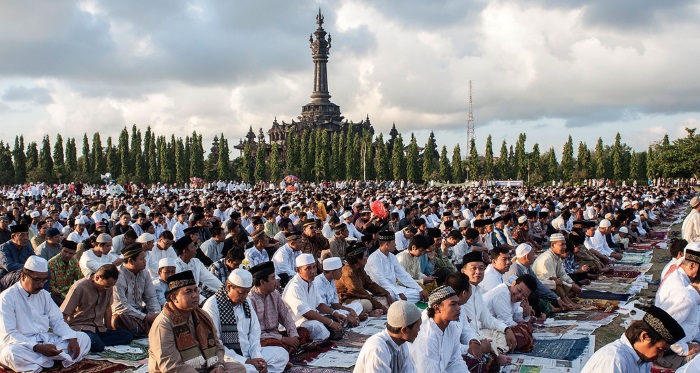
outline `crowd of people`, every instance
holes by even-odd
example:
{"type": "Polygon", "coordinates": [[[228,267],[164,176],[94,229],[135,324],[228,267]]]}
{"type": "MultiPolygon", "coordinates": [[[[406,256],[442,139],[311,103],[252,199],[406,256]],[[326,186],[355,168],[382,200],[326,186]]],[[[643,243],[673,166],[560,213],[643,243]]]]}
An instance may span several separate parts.
{"type": "Polygon", "coordinates": [[[683,225],[683,239],[671,243],[674,258],[664,275],[654,306],[618,340],[596,352],[585,367],[584,372],[648,371],[652,359],[673,368],[691,360],[700,350],[700,315],[694,310],[700,301],[700,243],[700,201],[686,187],[520,187],[425,187],[379,184],[356,188],[352,184],[296,189],[230,188],[227,183],[214,183],[203,189],[168,189],[156,185],[139,188],[76,188],[55,193],[47,187],[36,193],[5,195],[0,208],[0,364],[16,371],[38,371],[59,361],[66,366],[108,346],[129,344],[133,338],[149,337],[149,372],[284,372],[291,356],[309,343],[342,338],[344,332],[368,318],[387,315],[387,329],[367,340],[359,355],[354,372],[493,372],[510,363],[509,353],[530,351],[534,347],[533,326],[555,313],[578,308],[575,298],[591,281],[608,272],[629,245],[647,240],[669,209],[689,203],[692,209],[683,225]],[[425,312],[415,305],[426,303],[425,312]]]}

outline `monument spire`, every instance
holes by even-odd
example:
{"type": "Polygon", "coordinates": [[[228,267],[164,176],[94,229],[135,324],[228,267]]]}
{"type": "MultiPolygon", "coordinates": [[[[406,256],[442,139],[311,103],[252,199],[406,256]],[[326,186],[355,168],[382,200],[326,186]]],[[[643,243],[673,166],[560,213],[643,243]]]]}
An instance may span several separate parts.
{"type": "Polygon", "coordinates": [[[324,18],[319,7],[319,12],[315,19],[318,26],[315,32],[310,37],[310,47],[312,51],[312,55],[315,69],[314,74],[314,89],[311,95],[312,103],[330,103],[330,96],[328,88],[327,65],[329,53],[331,46],[331,36],[329,33],[326,41],[327,32],[323,29],[324,18]]]}

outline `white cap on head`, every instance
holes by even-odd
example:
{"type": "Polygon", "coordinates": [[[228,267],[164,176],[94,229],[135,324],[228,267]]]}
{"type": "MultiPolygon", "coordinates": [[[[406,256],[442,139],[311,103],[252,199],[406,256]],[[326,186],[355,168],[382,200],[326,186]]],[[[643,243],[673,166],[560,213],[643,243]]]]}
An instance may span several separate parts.
{"type": "Polygon", "coordinates": [[[531,252],[532,248],[529,244],[525,243],[524,243],[517,245],[516,252],[516,258],[521,258],[526,256],[531,252]]]}
{"type": "Polygon", "coordinates": [[[307,253],[299,255],[295,260],[296,268],[300,267],[313,264],[315,263],[315,259],[314,259],[313,255],[307,253]]]}
{"type": "Polygon", "coordinates": [[[619,233],[629,233],[627,228],[626,227],[622,227],[619,229],[619,233]]]}
{"type": "Polygon", "coordinates": [[[340,258],[338,257],[331,257],[324,260],[323,261],[323,270],[326,271],[330,271],[338,269],[342,267],[342,262],[340,258]]]}
{"type": "Polygon", "coordinates": [[[176,266],[175,261],[175,259],[171,258],[163,258],[159,260],[158,264],[158,268],[167,267],[174,267],[176,266]]]}
{"type": "Polygon", "coordinates": [[[421,319],[421,310],[413,303],[401,300],[399,300],[392,303],[387,312],[387,324],[392,327],[399,328],[411,325],[421,319]]]}
{"type": "Polygon", "coordinates": [[[604,219],[600,221],[599,226],[601,228],[607,228],[611,226],[611,222],[609,220],[605,219],[604,219]]]}
{"type": "Polygon", "coordinates": [[[155,239],[155,237],[151,234],[147,232],[142,234],[137,238],[136,242],[140,243],[144,243],[152,241],[156,240],[155,239]]]}
{"type": "Polygon", "coordinates": [[[252,287],[253,283],[253,279],[252,275],[249,271],[239,268],[234,270],[230,274],[227,279],[233,284],[240,287],[247,288],[252,287]]]}
{"type": "Polygon", "coordinates": [[[565,241],[565,238],[563,234],[559,233],[555,233],[550,236],[550,242],[561,241],[565,241]]]}
{"type": "Polygon", "coordinates": [[[527,217],[524,215],[523,215],[518,218],[518,223],[521,224],[527,222],[527,217]]]}
{"type": "Polygon", "coordinates": [[[344,220],[352,216],[353,215],[352,212],[348,211],[345,212],[345,213],[341,215],[341,218],[344,220]]]}
{"type": "Polygon", "coordinates": [[[48,262],[43,258],[35,255],[31,255],[24,264],[24,268],[36,272],[48,272],[48,262]]]}
{"type": "Polygon", "coordinates": [[[40,216],[40,213],[37,211],[33,211],[32,213],[31,211],[30,217],[32,218],[36,218],[40,216]]]}

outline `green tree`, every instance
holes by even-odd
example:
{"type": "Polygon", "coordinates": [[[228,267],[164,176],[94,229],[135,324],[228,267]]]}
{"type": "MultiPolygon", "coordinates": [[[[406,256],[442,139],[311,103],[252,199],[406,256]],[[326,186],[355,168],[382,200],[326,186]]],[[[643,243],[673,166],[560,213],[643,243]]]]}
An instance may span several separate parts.
{"type": "Polygon", "coordinates": [[[649,146],[646,155],[646,175],[648,180],[653,180],[656,176],[655,165],[654,161],[653,156],[652,146],[649,146]]]}
{"type": "MultiPolygon", "coordinates": [[[[223,180],[228,180],[231,178],[230,167],[230,151],[227,140],[222,132],[220,137],[219,148],[217,160],[216,164],[217,166],[217,175],[218,179],[223,180]]],[[[272,160],[275,164],[279,164],[278,154],[275,152],[273,160],[272,160]]],[[[276,151],[277,145],[276,143],[273,143],[273,150],[276,151]]]]}
{"type": "Polygon", "coordinates": [[[103,149],[99,132],[95,132],[93,136],[92,145],[91,161],[93,166],[92,174],[97,178],[102,174],[106,173],[106,159],[103,152],[103,149]]]}
{"type": "Polygon", "coordinates": [[[10,143],[6,144],[0,140],[0,185],[9,185],[15,183],[15,175],[14,170],[13,155],[11,150],[9,144],[10,143]]]}
{"type": "Polygon", "coordinates": [[[352,122],[351,122],[348,127],[346,134],[345,147],[346,154],[345,165],[346,178],[350,180],[358,178],[358,176],[354,172],[354,165],[359,162],[357,161],[360,155],[359,152],[356,152],[355,143],[355,133],[352,122]]]}
{"type": "Polygon", "coordinates": [[[159,165],[160,173],[159,178],[162,182],[167,183],[172,183],[174,180],[175,169],[170,167],[170,160],[173,161],[172,165],[174,165],[175,156],[174,152],[170,154],[172,147],[172,145],[169,150],[169,145],[164,135],[157,138],[156,144],[158,151],[158,155],[157,157],[159,165]]]}
{"type": "Polygon", "coordinates": [[[443,180],[443,182],[448,182],[452,179],[451,170],[448,157],[447,150],[446,146],[443,146],[440,153],[439,164],[438,174],[440,180],[443,180]]]}
{"type": "Polygon", "coordinates": [[[489,134],[486,141],[486,146],[484,156],[484,176],[486,180],[494,180],[494,164],[492,144],[492,139],[490,134],[489,134]]]}
{"type": "MultiPolygon", "coordinates": [[[[175,139],[173,134],[170,140],[175,143],[176,175],[175,173],[177,183],[184,183],[188,182],[189,178],[189,160],[188,155],[186,151],[185,144],[182,138],[175,139]]],[[[246,181],[250,181],[250,179],[245,179],[246,181]]]]}
{"type": "Polygon", "coordinates": [[[435,142],[434,134],[432,130],[424,149],[423,158],[423,178],[425,181],[434,180],[436,176],[436,165],[437,161],[435,157],[437,146],[435,142]]]}
{"type": "Polygon", "coordinates": [[[37,176],[32,174],[34,170],[36,170],[39,165],[38,146],[36,142],[30,142],[27,147],[26,158],[26,169],[28,170],[27,179],[30,181],[40,181],[38,180],[33,180],[31,176],[37,176]]]}
{"type": "Polygon", "coordinates": [[[327,160],[328,162],[328,134],[325,130],[317,129],[315,135],[316,139],[315,144],[315,158],[314,177],[316,181],[321,181],[326,179],[328,175],[327,160]]]}
{"type": "Polygon", "coordinates": [[[53,173],[53,169],[54,165],[53,160],[51,154],[51,150],[50,141],[48,135],[45,135],[42,140],[42,146],[39,155],[39,176],[38,180],[49,182],[54,182],[53,173]]]}
{"type": "Polygon", "coordinates": [[[25,151],[24,139],[22,135],[18,136],[20,137],[15,136],[14,148],[12,153],[15,169],[15,182],[19,184],[25,183],[27,174],[27,170],[26,166],[27,162],[25,151]]]}
{"type": "Polygon", "coordinates": [[[340,136],[338,132],[334,132],[332,136],[331,145],[331,151],[329,169],[330,174],[330,178],[334,180],[342,180],[343,178],[340,173],[340,166],[342,158],[340,158],[340,136]]]}
{"type": "Polygon", "coordinates": [[[543,163],[541,162],[541,158],[539,144],[535,143],[533,146],[532,152],[528,158],[528,166],[529,181],[530,185],[540,185],[544,180],[543,163]]]}
{"type": "Polygon", "coordinates": [[[468,179],[471,180],[479,180],[481,175],[480,171],[479,162],[479,158],[475,143],[475,139],[471,137],[470,144],[470,152],[467,163],[468,179]]]}
{"type": "Polygon", "coordinates": [[[621,141],[621,137],[618,131],[615,138],[615,142],[611,149],[612,156],[613,170],[613,180],[618,181],[624,179],[623,166],[623,158],[621,141]]]}
{"type": "Polygon", "coordinates": [[[556,181],[560,179],[558,168],[559,163],[558,163],[555,151],[553,147],[551,147],[546,156],[547,160],[547,176],[545,179],[549,181],[556,181]]]}
{"type": "Polygon", "coordinates": [[[461,159],[461,150],[459,144],[456,144],[453,150],[452,159],[451,166],[452,164],[452,179],[454,183],[460,183],[464,181],[465,177],[464,177],[462,160],[461,159]]]}
{"type": "Polygon", "coordinates": [[[133,164],[132,173],[134,181],[138,183],[145,182],[146,180],[147,171],[145,168],[144,157],[142,147],[142,135],[140,130],[139,130],[134,123],[132,127],[131,137],[130,141],[131,141],[129,153],[130,155],[130,160],[133,164]]]}
{"type": "Polygon", "coordinates": [[[574,169],[573,148],[573,141],[571,135],[569,135],[567,142],[564,144],[562,156],[562,177],[565,183],[567,184],[571,183],[574,169]]]}
{"type": "Polygon", "coordinates": [[[389,170],[390,170],[389,165],[390,166],[387,146],[384,140],[383,135],[381,132],[378,137],[377,148],[377,155],[375,159],[375,166],[377,175],[377,179],[382,180],[390,180],[391,176],[389,170]]]}
{"type": "Polygon", "coordinates": [[[198,135],[194,130],[191,138],[190,153],[191,164],[190,162],[190,177],[205,177],[204,172],[204,151],[202,141],[202,135],[198,135]]]}
{"type": "Polygon", "coordinates": [[[606,178],[606,156],[605,158],[603,143],[602,138],[599,137],[596,144],[595,151],[594,149],[595,155],[595,178],[606,178]]]}
{"type": "Polygon", "coordinates": [[[67,181],[66,176],[65,162],[64,153],[63,140],[60,132],[56,137],[53,150],[53,156],[54,168],[53,172],[54,176],[58,181],[60,183],[67,181]]]}
{"type": "Polygon", "coordinates": [[[78,163],[77,154],[77,148],[75,138],[69,138],[66,143],[65,154],[67,178],[69,180],[74,180],[79,172],[80,172],[78,163]]]}
{"type": "Polygon", "coordinates": [[[520,133],[517,140],[515,145],[514,162],[514,166],[516,173],[516,178],[523,181],[527,176],[527,163],[525,151],[525,147],[526,137],[525,133],[520,133]]]}
{"type": "Polygon", "coordinates": [[[576,164],[574,174],[573,176],[574,180],[579,181],[587,179],[589,177],[588,172],[590,169],[590,154],[587,147],[585,143],[581,141],[578,146],[576,164]]]}
{"type": "Polygon", "coordinates": [[[278,182],[281,177],[281,160],[279,154],[278,144],[276,142],[272,142],[270,155],[269,160],[270,180],[274,182],[278,182]]]}
{"type": "MultiPolygon", "coordinates": [[[[148,150],[149,151],[145,152],[146,156],[148,173],[148,178],[151,183],[155,183],[159,181],[164,182],[166,181],[160,179],[160,163],[158,157],[158,150],[156,142],[156,135],[151,131],[147,142],[148,144],[148,150]]],[[[150,126],[148,129],[150,130],[150,126]]]]}
{"type": "Polygon", "coordinates": [[[117,174],[121,179],[121,181],[127,181],[133,173],[133,166],[129,152],[129,134],[126,125],[121,132],[118,141],[118,146],[120,161],[121,170],[117,174]]]}
{"type": "Polygon", "coordinates": [[[143,182],[156,182],[157,180],[150,178],[153,176],[158,175],[157,168],[152,166],[151,160],[158,161],[154,158],[151,158],[151,155],[155,156],[154,144],[152,143],[153,134],[150,127],[149,125],[143,137],[143,150],[142,155],[144,171],[143,173],[144,177],[143,182]]]}
{"type": "Polygon", "coordinates": [[[509,179],[510,177],[509,167],[508,160],[508,150],[505,138],[500,148],[499,158],[496,162],[496,168],[498,172],[498,177],[501,179],[509,179]]]}
{"type": "Polygon", "coordinates": [[[246,142],[244,149],[243,156],[243,161],[241,169],[241,177],[243,181],[251,184],[255,184],[254,166],[255,158],[253,154],[250,142],[246,142]]]}
{"type": "MultiPolygon", "coordinates": [[[[416,138],[412,132],[411,136],[411,140],[407,150],[406,165],[407,177],[409,181],[415,183],[420,181],[421,171],[418,158],[419,158],[419,152],[416,138]]],[[[397,145],[394,142],[392,153],[392,157],[397,145]]]]}
{"type": "Polygon", "coordinates": [[[310,139],[310,131],[304,130],[301,135],[301,142],[299,154],[300,158],[300,163],[299,172],[297,176],[304,181],[308,181],[310,172],[311,162],[309,158],[309,154],[308,150],[310,139]]]}
{"type": "Polygon", "coordinates": [[[401,133],[395,138],[393,146],[391,162],[392,168],[392,175],[394,180],[406,180],[406,167],[407,161],[404,152],[404,146],[403,139],[401,133]]]}
{"type": "Polygon", "coordinates": [[[81,179],[88,181],[92,181],[93,169],[90,154],[89,140],[85,132],[83,139],[82,154],[79,160],[80,167],[81,179]]]}
{"type": "Polygon", "coordinates": [[[265,144],[264,140],[259,142],[256,151],[255,164],[254,177],[256,182],[267,181],[266,156],[266,148],[265,144]]]}
{"type": "Polygon", "coordinates": [[[301,154],[300,150],[302,146],[301,146],[297,131],[292,131],[287,135],[286,144],[286,173],[296,175],[300,173],[301,158],[301,154]]]}

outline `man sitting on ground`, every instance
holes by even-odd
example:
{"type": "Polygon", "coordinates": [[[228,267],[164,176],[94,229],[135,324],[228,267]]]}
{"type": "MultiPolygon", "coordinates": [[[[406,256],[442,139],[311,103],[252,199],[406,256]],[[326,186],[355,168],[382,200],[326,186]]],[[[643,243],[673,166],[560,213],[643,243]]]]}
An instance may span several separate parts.
{"type": "Polygon", "coordinates": [[[49,271],[51,275],[50,288],[52,299],[60,306],[63,302],[72,284],[84,277],[80,269],[78,262],[75,258],[76,248],[76,244],[71,241],[65,241],[59,254],[48,260],[49,271]]]}

